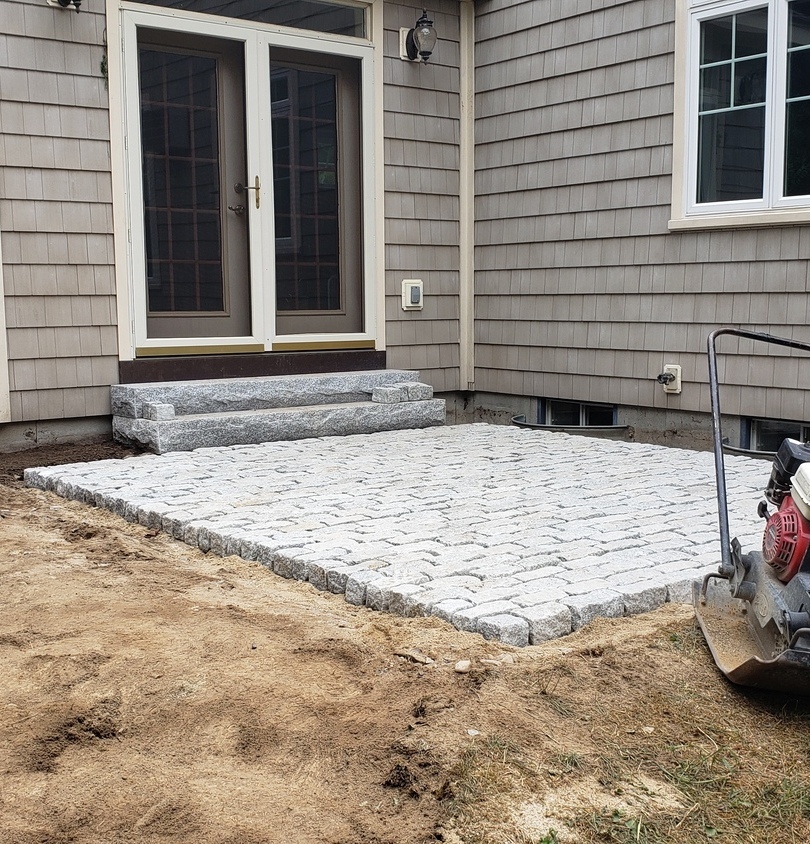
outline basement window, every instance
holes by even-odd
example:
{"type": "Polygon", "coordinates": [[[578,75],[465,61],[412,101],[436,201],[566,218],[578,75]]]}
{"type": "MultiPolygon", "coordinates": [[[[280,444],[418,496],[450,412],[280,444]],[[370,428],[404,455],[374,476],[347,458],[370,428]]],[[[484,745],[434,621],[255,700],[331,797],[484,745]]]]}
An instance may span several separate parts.
{"type": "Polygon", "coordinates": [[[743,446],[755,451],[770,452],[776,452],[784,439],[788,438],[804,442],[810,441],[810,425],[801,422],[784,420],[760,419],[748,419],[743,427],[742,434],[743,446]]]}
{"type": "Polygon", "coordinates": [[[540,424],[570,427],[593,426],[612,426],[616,424],[616,417],[615,406],[598,404],[588,404],[547,398],[540,401],[540,424]]]}

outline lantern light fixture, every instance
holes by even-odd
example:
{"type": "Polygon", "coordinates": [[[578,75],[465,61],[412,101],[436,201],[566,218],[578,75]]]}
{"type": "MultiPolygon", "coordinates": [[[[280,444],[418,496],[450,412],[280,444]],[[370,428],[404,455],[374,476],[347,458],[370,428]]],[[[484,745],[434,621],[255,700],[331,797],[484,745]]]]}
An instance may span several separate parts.
{"type": "Polygon", "coordinates": [[[432,20],[427,16],[427,12],[424,8],[422,14],[412,29],[408,30],[404,40],[405,54],[403,58],[413,61],[420,60],[424,63],[428,61],[434,49],[437,39],[437,34],[432,20]]]}
{"type": "Polygon", "coordinates": [[[51,6],[63,9],[74,8],[77,13],[80,11],[82,0],[46,0],[47,4],[51,6]]]}

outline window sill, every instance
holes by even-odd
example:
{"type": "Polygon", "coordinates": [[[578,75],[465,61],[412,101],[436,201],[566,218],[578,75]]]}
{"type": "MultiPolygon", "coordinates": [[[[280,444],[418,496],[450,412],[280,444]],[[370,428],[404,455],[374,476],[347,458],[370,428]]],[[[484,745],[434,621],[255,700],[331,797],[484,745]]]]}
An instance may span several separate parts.
{"type": "Polygon", "coordinates": [[[708,215],[695,215],[687,217],[679,217],[671,219],[668,224],[669,230],[674,231],[743,228],[798,225],[810,223],[810,208],[793,208],[767,211],[745,212],[708,215]]]}

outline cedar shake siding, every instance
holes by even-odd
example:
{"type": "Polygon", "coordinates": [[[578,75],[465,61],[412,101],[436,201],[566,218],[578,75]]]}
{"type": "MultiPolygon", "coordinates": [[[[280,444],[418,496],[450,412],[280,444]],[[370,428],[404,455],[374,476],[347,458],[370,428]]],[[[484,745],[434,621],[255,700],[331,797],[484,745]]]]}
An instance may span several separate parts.
{"type": "MultiPolygon", "coordinates": [[[[475,0],[475,13],[475,249],[465,249],[472,203],[459,202],[469,191],[467,120],[462,125],[461,6],[458,0],[436,0],[428,9],[440,38],[427,65],[399,59],[399,29],[413,25],[423,6],[385,1],[379,50],[383,78],[381,130],[384,177],[385,334],[388,368],[417,368],[438,392],[475,390],[482,407],[487,396],[511,396],[521,409],[539,397],[619,405],[619,422],[634,408],[696,417],[709,411],[705,341],[713,327],[735,325],[809,341],[807,296],[810,223],[691,228],[673,226],[673,177],[684,167],[674,156],[676,113],[676,13],[687,12],[686,0],[475,0]],[[475,251],[474,383],[469,352],[469,297],[459,294],[475,251]],[[403,278],[424,280],[424,310],[404,312],[400,303],[403,278]],[[682,366],[683,393],[667,396],[654,378],[668,362],[682,366]]],[[[109,415],[109,385],[118,382],[117,290],[126,295],[125,279],[115,279],[108,93],[101,72],[105,26],[104,3],[85,2],[80,13],[51,8],[42,0],[0,0],[0,227],[11,411],[15,423],[109,415]]],[[[810,420],[810,367],[783,349],[767,355],[749,343],[722,339],[723,410],[730,415],[810,420]]]]}
{"type": "MultiPolygon", "coordinates": [[[[705,231],[670,231],[674,92],[675,2],[634,0],[484,0],[476,4],[476,388],[483,391],[685,411],[709,411],[705,341],[711,329],[730,324],[809,341],[807,287],[810,228],[805,225],[705,231]],[[666,396],[654,379],[666,362],[683,366],[683,394],[666,396]]],[[[724,413],[791,419],[810,419],[810,367],[784,357],[751,356],[753,345],[724,338],[720,351],[740,350],[722,366],[724,413]]]]}
{"type": "Polygon", "coordinates": [[[388,367],[417,369],[437,391],[459,390],[459,249],[459,4],[454,0],[440,0],[428,8],[440,38],[428,63],[402,61],[399,57],[399,28],[413,26],[422,8],[409,4],[385,3],[384,123],[385,143],[386,334],[388,367]],[[401,280],[420,277],[424,283],[424,310],[405,312],[401,307],[401,280]]]}
{"type": "Polygon", "coordinates": [[[117,381],[117,344],[107,92],[100,68],[105,21],[102,4],[84,4],[81,14],[57,11],[40,0],[0,0],[3,33],[0,37],[0,212],[12,421],[100,416],[109,413],[109,385],[117,381]]]}

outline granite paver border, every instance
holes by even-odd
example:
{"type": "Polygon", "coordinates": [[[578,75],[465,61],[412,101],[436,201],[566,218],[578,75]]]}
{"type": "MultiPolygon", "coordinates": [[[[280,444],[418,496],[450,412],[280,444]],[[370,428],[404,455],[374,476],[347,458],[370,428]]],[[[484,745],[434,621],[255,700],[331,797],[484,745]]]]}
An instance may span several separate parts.
{"type": "MultiPolygon", "coordinates": [[[[408,616],[435,615],[460,628],[519,647],[562,636],[600,616],[613,617],[652,610],[666,601],[688,601],[692,582],[718,567],[719,551],[713,458],[711,453],[482,424],[218,448],[26,470],[25,483],[113,512],[213,554],[235,554],[322,589],[343,595],[349,603],[408,616]]],[[[742,456],[727,458],[727,481],[732,531],[747,549],[760,546],[762,525],[755,512],[770,470],[767,463],[742,456]]]]}

